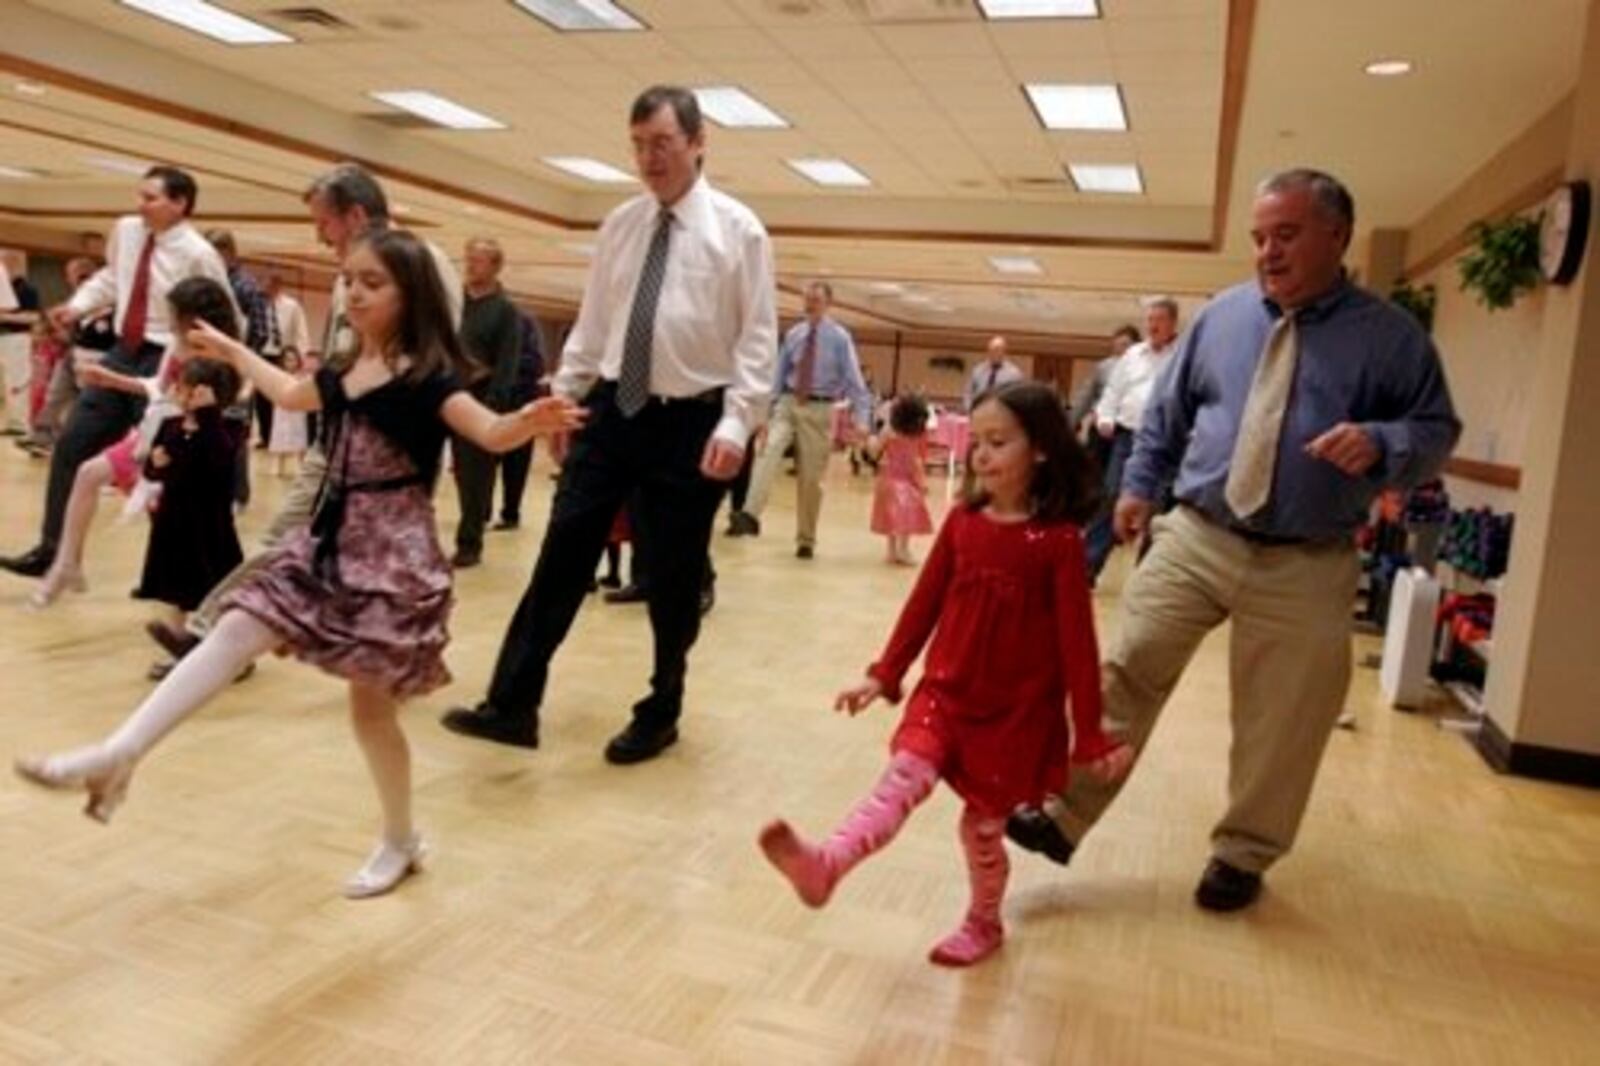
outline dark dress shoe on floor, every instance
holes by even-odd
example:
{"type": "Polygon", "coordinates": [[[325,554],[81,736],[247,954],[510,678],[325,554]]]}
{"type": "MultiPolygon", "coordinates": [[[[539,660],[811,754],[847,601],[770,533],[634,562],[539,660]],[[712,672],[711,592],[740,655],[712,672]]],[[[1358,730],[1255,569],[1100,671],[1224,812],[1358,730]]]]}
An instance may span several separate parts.
{"type": "Polygon", "coordinates": [[[503,518],[490,527],[491,531],[513,531],[520,528],[520,520],[516,519],[505,519],[503,518]]]}
{"type": "Polygon", "coordinates": [[[734,511],[730,514],[728,527],[725,532],[726,537],[760,536],[760,521],[752,515],[741,511],[734,511]]]}
{"type": "Polygon", "coordinates": [[[637,585],[631,583],[623,587],[605,593],[603,597],[605,602],[613,604],[628,604],[645,602],[647,598],[646,590],[637,585]]]}
{"type": "Polygon", "coordinates": [[[1208,864],[1195,891],[1195,900],[1200,907],[1216,912],[1228,912],[1240,910],[1254,903],[1259,896],[1262,885],[1262,875],[1240,869],[1214,857],[1208,864]]]}
{"type": "Polygon", "coordinates": [[[183,630],[177,630],[160,621],[149,621],[144,627],[146,632],[154,642],[170,655],[174,661],[181,659],[201,643],[199,638],[183,630]]]}
{"type": "Polygon", "coordinates": [[[535,720],[519,720],[497,711],[486,703],[480,703],[472,708],[453,708],[442,716],[441,723],[452,732],[507,745],[535,749],[539,747],[538,726],[535,720]]]}
{"type": "Polygon", "coordinates": [[[1018,807],[1008,818],[1006,824],[1006,836],[1023,849],[1040,854],[1060,865],[1068,865],[1075,850],[1074,845],[1064,834],[1054,820],[1038,807],[1018,807]]]}
{"type": "Polygon", "coordinates": [[[653,759],[663,751],[677,742],[678,732],[675,726],[655,727],[643,725],[636,718],[610,741],[605,750],[605,760],[616,765],[629,765],[653,759]]]}
{"type": "Polygon", "coordinates": [[[800,545],[796,551],[796,558],[804,560],[810,560],[814,558],[814,548],[810,545],[800,545]]]}
{"type": "Polygon", "coordinates": [[[598,579],[597,586],[608,590],[615,590],[622,588],[622,582],[620,578],[614,575],[607,575],[598,579]]]}
{"type": "Polygon", "coordinates": [[[0,558],[0,568],[23,577],[42,577],[48,572],[53,562],[54,553],[42,547],[36,547],[19,556],[0,558]]]}
{"type": "Polygon", "coordinates": [[[482,559],[481,553],[458,550],[450,560],[450,567],[457,570],[480,566],[482,559]]]}

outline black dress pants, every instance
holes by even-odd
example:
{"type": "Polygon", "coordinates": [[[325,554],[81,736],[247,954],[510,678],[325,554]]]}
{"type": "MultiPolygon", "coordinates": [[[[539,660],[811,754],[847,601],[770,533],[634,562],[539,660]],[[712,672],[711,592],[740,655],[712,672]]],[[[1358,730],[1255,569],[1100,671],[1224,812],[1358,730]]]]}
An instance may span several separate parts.
{"type": "Polygon", "coordinates": [[[534,445],[531,441],[526,445],[499,456],[499,469],[501,477],[501,501],[500,516],[502,521],[509,524],[520,523],[521,507],[534,452],[534,445]]]}
{"type": "MultiPolygon", "coordinates": [[[[53,555],[62,534],[65,512],[79,466],[119,440],[138,424],[147,402],[141,397],[110,389],[93,387],[83,390],[61,430],[52,453],[39,546],[53,555]]],[[[149,377],[155,374],[163,350],[160,345],[146,343],[131,354],[118,347],[112,349],[103,361],[107,368],[132,376],[149,377]]]]}
{"type": "Polygon", "coordinates": [[[485,528],[491,513],[496,456],[459,436],[454,436],[451,445],[461,513],[456,535],[456,548],[459,553],[469,556],[481,555],[485,528]]]}
{"type": "Polygon", "coordinates": [[[649,696],[633,707],[635,719],[654,730],[675,723],[681,713],[688,654],[698,635],[700,589],[707,572],[712,523],[726,484],[706,478],[699,469],[705,446],[722,415],[721,390],[684,400],[652,400],[630,419],[616,407],[614,382],[597,385],[585,400],[590,422],[574,439],[562,471],[533,578],[515,613],[500,650],[487,703],[500,715],[537,717],[548,678],[549,664],[585,597],[618,509],[632,498],[636,537],[634,544],[647,573],[648,611],[655,644],[649,696]]]}

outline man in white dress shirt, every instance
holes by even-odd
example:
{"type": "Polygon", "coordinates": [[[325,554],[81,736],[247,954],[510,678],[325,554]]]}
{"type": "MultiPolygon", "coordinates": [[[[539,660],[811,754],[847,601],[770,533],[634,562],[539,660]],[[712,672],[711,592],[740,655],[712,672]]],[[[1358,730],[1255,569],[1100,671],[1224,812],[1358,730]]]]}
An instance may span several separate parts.
{"type": "Polygon", "coordinates": [[[589,423],[569,440],[552,441],[555,454],[566,459],[535,572],[503,642],[486,700],[443,716],[447,729],[528,749],[538,746],[538,715],[553,657],[584,598],[613,521],[631,495],[639,550],[650,576],[647,594],[655,651],[649,694],[634,706],[632,720],[606,747],[607,761],[625,765],[651,759],[677,740],[688,654],[696,638],[712,525],[723,491],[741,467],[751,435],[765,416],[773,382],[777,335],[772,249],[764,227],[750,209],[710,186],[700,172],[706,139],[695,95],[682,88],[657,86],[642,93],[631,108],[630,131],[638,172],[648,191],[617,207],[603,222],[577,321],[567,341],[552,390],[583,401],[589,423]]]}
{"type": "MultiPolygon", "coordinates": [[[[138,187],[138,213],[118,219],[106,240],[106,264],[65,303],[48,312],[56,329],[67,332],[76,321],[112,306],[118,342],[102,361],[108,369],[141,378],[154,375],[163,351],[173,337],[166,296],[179,281],[198,276],[212,278],[232,297],[226,268],[219,254],[190,223],[198,188],[189,173],[168,165],[149,168],[138,187]]],[[[53,561],[77,467],[122,437],[138,423],[146,401],[129,393],[101,387],[84,388],[53,450],[39,545],[21,556],[0,560],[0,567],[25,576],[42,576],[53,561]]]]}
{"type": "Polygon", "coordinates": [[[985,360],[977,365],[968,378],[964,394],[964,410],[969,416],[979,397],[1006,383],[1023,380],[1024,375],[1020,368],[1007,358],[1007,341],[1004,336],[996,335],[991,338],[987,345],[985,360]]]}
{"type": "Polygon", "coordinates": [[[1085,534],[1091,585],[1096,581],[1117,542],[1112,527],[1112,508],[1120,490],[1123,467],[1129,456],[1157,375],[1169,360],[1178,332],[1178,306],[1173,299],[1162,297],[1149,301],[1146,307],[1146,340],[1129,347],[1117,360],[1095,411],[1096,433],[1108,450],[1104,468],[1105,501],[1100,514],[1085,534]]]}

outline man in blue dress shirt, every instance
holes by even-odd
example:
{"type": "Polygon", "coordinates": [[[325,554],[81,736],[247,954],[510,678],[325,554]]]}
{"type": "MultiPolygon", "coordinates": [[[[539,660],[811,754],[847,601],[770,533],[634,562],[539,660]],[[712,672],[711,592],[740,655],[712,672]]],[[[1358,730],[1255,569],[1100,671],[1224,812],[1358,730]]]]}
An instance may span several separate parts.
{"type": "Polygon", "coordinates": [[[783,340],[775,384],[775,406],[763,451],[756,460],[745,508],[730,517],[729,535],[760,535],[760,519],[785,453],[792,442],[796,454],[798,499],[797,556],[803,559],[813,558],[822,496],[822,481],[832,445],[832,409],[839,400],[849,400],[854,424],[863,433],[869,431],[873,399],[864,381],[852,337],[845,327],[827,315],[832,299],[831,285],[817,280],[806,288],[805,300],[806,317],[790,329],[783,340]]]}
{"type": "MultiPolygon", "coordinates": [[[[1103,667],[1108,726],[1139,750],[1204,635],[1230,619],[1231,726],[1227,810],[1212,832],[1212,856],[1195,891],[1198,905],[1217,912],[1245,908],[1259,896],[1262,874],[1294,841],[1328,737],[1342,708],[1351,675],[1350,616],[1358,572],[1353,537],[1379,489],[1414,485],[1437,474],[1460,432],[1435,348],[1411,316],[1349,282],[1341,265],[1355,219],[1350,193],[1330,175],[1303,169],[1274,174],[1258,187],[1251,225],[1258,279],[1220,293],[1196,318],[1154,387],[1117,500],[1114,528],[1125,542],[1143,534],[1163,482],[1175,474],[1176,509],[1152,522],[1153,547],[1126,587],[1119,631],[1103,667]]],[[[1118,791],[1078,774],[1051,814],[1020,808],[1007,828],[1016,842],[1064,863],[1118,791]]]]}

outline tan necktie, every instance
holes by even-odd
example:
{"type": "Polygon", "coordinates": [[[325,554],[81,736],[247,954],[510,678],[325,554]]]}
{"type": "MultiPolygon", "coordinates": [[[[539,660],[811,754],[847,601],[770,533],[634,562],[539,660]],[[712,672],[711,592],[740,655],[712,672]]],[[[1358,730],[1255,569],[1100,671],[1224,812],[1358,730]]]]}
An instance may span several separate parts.
{"type": "Polygon", "coordinates": [[[1225,491],[1226,502],[1239,519],[1249,518],[1266,506],[1272,491],[1276,461],[1284,416],[1294,379],[1298,352],[1297,332],[1293,315],[1286,313],[1274,324],[1255,372],[1240,424],[1225,491]]]}

